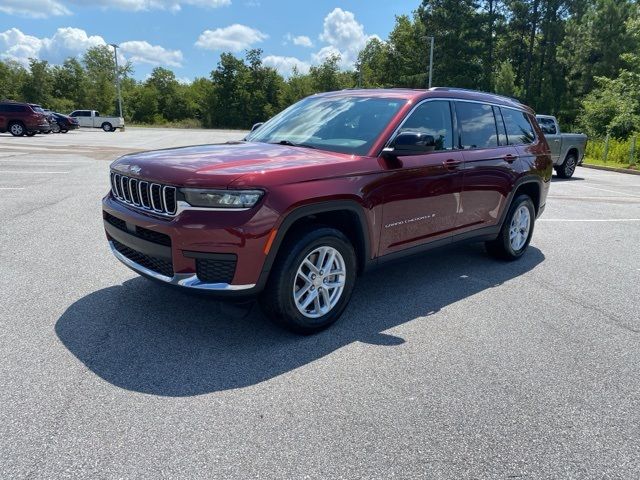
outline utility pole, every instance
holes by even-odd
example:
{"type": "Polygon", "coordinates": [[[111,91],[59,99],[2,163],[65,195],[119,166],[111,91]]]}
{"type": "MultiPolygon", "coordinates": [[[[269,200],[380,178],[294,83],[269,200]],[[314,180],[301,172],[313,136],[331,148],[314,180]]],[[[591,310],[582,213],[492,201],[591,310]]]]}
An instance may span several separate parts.
{"type": "Polygon", "coordinates": [[[117,49],[120,47],[116,44],[109,44],[114,48],[115,70],[116,83],[117,89],[118,101],[119,113],[119,117],[123,117],[122,105],[122,101],[120,85],[119,72],[117,53],[117,49]]]}
{"type": "Polygon", "coordinates": [[[432,88],[433,63],[434,43],[434,38],[433,36],[429,36],[430,42],[430,48],[429,67],[429,71],[428,88],[432,88]]]}

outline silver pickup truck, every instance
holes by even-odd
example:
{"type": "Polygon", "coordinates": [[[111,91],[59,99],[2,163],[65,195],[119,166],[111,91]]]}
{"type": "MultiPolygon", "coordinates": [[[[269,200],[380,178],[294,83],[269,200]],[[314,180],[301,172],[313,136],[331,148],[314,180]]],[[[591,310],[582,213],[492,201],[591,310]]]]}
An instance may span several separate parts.
{"type": "Polygon", "coordinates": [[[121,117],[108,117],[100,116],[100,112],[93,110],[76,110],[68,115],[77,119],[80,127],[99,128],[103,129],[106,132],[114,132],[117,128],[124,129],[124,119],[121,117]]]}
{"type": "Polygon", "coordinates": [[[562,178],[570,178],[575,171],[576,166],[582,164],[587,141],[587,136],[583,134],[561,133],[557,120],[554,116],[544,115],[536,115],[536,118],[549,145],[554,166],[557,175],[562,178]]]}

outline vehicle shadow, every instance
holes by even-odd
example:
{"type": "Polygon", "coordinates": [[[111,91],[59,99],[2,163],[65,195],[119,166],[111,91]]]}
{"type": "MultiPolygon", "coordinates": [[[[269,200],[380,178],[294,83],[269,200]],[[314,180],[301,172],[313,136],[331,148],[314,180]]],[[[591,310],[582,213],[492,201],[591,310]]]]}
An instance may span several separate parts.
{"type": "Polygon", "coordinates": [[[254,385],[305,365],[355,341],[391,347],[404,343],[404,339],[382,332],[417,318],[429,316],[449,305],[486,289],[494,288],[534,268],[544,260],[544,255],[533,246],[519,261],[508,263],[495,261],[487,256],[480,244],[446,248],[416,257],[410,261],[379,269],[359,279],[353,298],[341,320],[331,328],[314,336],[297,336],[272,325],[261,313],[257,305],[235,306],[169,289],[140,277],[91,293],[70,306],[57,322],[55,330],[62,343],[95,374],[114,385],[133,391],[172,397],[189,396],[254,385]]]}

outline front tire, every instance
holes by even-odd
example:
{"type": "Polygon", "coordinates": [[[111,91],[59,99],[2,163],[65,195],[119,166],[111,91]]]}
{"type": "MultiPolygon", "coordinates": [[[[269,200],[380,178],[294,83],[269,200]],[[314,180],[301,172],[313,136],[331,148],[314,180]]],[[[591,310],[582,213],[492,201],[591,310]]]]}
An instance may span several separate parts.
{"type": "Polygon", "coordinates": [[[312,230],[292,235],[280,246],[280,253],[273,268],[267,285],[259,300],[262,309],[266,316],[276,323],[296,333],[307,334],[319,332],[337,321],[346,307],[352,294],[357,272],[357,262],[354,248],[345,235],[338,230],[326,227],[320,227],[312,230]]]}
{"type": "Polygon", "coordinates": [[[107,132],[111,132],[113,127],[112,128],[112,124],[108,122],[104,122],[101,127],[102,127],[103,131],[107,132]]]}
{"type": "Polygon", "coordinates": [[[562,165],[555,168],[558,177],[567,179],[572,177],[575,171],[576,167],[578,163],[577,156],[571,152],[565,159],[562,165]]]}
{"type": "Polygon", "coordinates": [[[535,220],[535,208],[530,196],[522,194],[516,197],[510,207],[497,239],[485,243],[488,253],[497,258],[510,261],[520,258],[528,248],[533,232],[535,220]]]}
{"type": "Polygon", "coordinates": [[[22,136],[26,133],[26,129],[22,123],[16,122],[17,123],[12,123],[9,128],[10,133],[14,136],[17,137],[22,136]]]}

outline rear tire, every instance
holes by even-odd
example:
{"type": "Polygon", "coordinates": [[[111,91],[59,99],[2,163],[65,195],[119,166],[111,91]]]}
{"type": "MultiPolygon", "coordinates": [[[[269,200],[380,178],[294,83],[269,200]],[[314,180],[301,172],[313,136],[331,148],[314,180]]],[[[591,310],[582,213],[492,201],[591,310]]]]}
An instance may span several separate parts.
{"type": "Polygon", "coordinates": [[[13,123],[9,125],[9,130],[12,135],[16,137],[22,136],[26,133],[26,129],[22,123],[18,122],[13,123]]]}
{"type": "Polygon", "coordinates": [[[566,178],[571,178],[575,171],[578,162],[577,157],[574,153],[570,153],[572,154],[567,155],[563,164],[555,168],[558,177],[568,179],[566,178]]]}
{"type": "Polygon", "coordinates": [[[317,227],[312,230],[302,231],[287,238],[280,248],[280,253],[273,267],[266,287],[259,299],[260,306],[267,317],[275,323],[296,333],[311,334],[323,330],[338,320],[348,303],[354,287],[357,271],[357,262],[354,248],[344,234],[338,230],[326,227],[317,227]]]}
{"type": "Polygon", "coordinates": [[[488,253],[497,258],[504,260],[512,261],[521,257],[528,248],[533,232],[535,220],[535,208],[531,198],[527,195],[522,194],[515,198],[510,207],[499,234],[495,240],[485,243],[488,253]]]}
{"type": "Polygon", "coordinates": [[[108,122],[104,122],[101,126],[102,130],[106,132],[111,132],[113,127],[111,123],[108,122]]]}
{"type": "Polygon", "coordinates": [[[68,131],[67,129],[62,129],[61,128],[60,133],[66,134],[68,131]]]}

